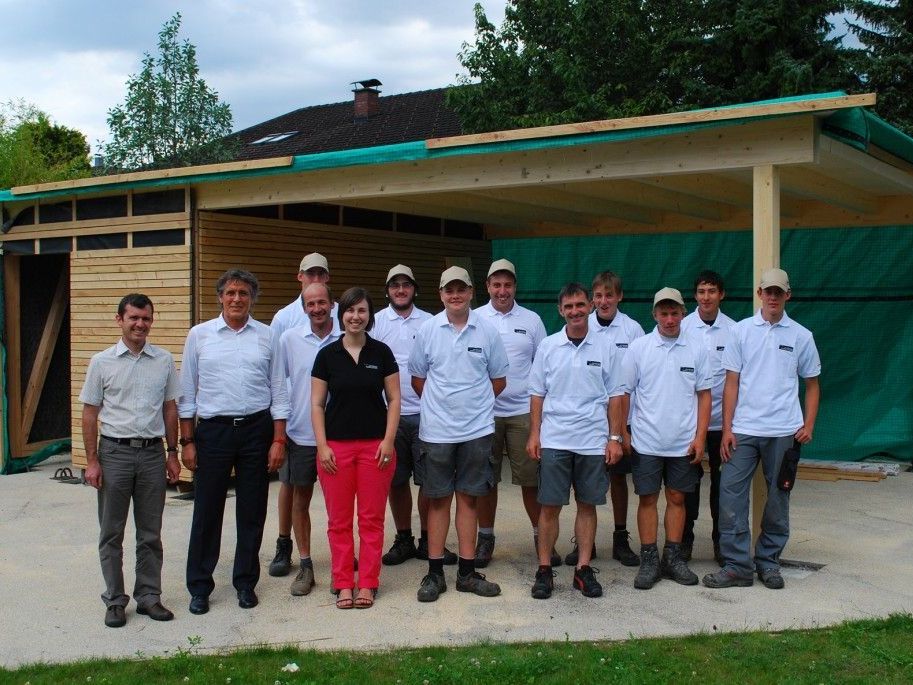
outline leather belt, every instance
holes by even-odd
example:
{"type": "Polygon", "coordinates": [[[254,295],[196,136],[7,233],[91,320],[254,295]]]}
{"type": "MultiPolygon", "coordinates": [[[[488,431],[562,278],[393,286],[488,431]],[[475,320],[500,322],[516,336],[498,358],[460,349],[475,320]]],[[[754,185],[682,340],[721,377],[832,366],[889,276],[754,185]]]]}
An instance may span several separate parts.
{"type": "Polygon", "coordinates": [[[269,415],[269,410],[265,409],[245,416],[216,416],[205,418],[201,418],[199,422],[212,422],[230,425],[234,427],[238,427],[254,421],[269,415]]]}
{"type": "Polygon", "coordinates": [[[118,438],[101,435],[102,439],[121,445],[128,446],[132,448],[145,448],[157,444],[161,444],[162,440],[162,437],[150,438],[118,438]]]}

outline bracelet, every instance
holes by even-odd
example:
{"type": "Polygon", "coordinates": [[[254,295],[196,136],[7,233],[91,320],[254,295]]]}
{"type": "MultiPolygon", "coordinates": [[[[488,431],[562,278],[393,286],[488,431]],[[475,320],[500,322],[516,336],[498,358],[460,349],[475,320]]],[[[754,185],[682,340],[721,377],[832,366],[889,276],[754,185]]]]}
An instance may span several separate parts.
{"type": "Polygon", "coordinates": [[[272,442],[275,443],[282,444],[280,445],[286,446],[287,444],[287,439],[285,438],[274,438],[272,442]]]}

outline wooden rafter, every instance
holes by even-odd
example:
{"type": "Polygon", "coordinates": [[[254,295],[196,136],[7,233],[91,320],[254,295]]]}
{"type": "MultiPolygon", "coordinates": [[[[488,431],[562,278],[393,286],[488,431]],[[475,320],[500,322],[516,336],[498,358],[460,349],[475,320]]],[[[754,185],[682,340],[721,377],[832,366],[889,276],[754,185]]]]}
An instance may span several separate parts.
{"type": "Polygon", "coordinates": [[[563,185],[559,187],[542,185],[530,188],[516,188],[488,191],[472,191],[469,195],[491,199],[504,204],[509,209],[512,204],[518,204],[534,207],[535,215],[542,221],[554,221],[565,223],[587,225],[602,217],[611,217],[646,224],[657,223],[659,216],[658,212],[615,199],[610,199],[565,190],[571,186],[563,185]],[[564,211],[579,216],[590,215],[590,220],[568,221],[549,213],[548,208],[564,211]]]}

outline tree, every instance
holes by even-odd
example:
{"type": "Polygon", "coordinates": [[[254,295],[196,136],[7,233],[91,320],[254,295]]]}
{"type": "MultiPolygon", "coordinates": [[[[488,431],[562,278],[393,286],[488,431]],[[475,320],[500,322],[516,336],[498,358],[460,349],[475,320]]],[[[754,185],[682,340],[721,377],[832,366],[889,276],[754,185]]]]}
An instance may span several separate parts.
{"type": "Polygon", "coordinates": [[[913,93],[910,88],[913,83],[913,0],[891,0],[887,1],[857,0],[849,5],[858,18],[857,22],[846,22],[863,47],[859,64],[864,90],[875,90],[879,96],[874,110],[892,124],[913,136],[913,93]]]}
{"type": "Polygon", "coordinates": [[[107,121],[110,132],[110,142],[103,146],[106,168],[110,171],[177,167],[231,160],[236,149],[233,139],[228,138],[232,127],[232,117],[229,104],[220,102],[217,92],[209,88],[199,74],[195,47],[186,39],[179,43],[178,36],[181,24],[181,14],[177,13],[161,27],[158,37],[158,56],[144,53],[140,72],[128,79],[125,103],[109,109],[107,121]]]}
{"type": "Polygon", "coordinates": [[[458,57],[466,72],[448,94],[448,103],[457,110],[466,131],[482,131],[665,112],[849,87],[859,84],[852,76],[848,51],[843,48],[840,37],[831,37],[829,16],[844,5],[840,0],[565,0],[508,0],[503,24],[498,30],[487,18],[480,5],[475,5],[476,42],[464,45],[458,57]]]}
{"type": "Polygon", "coordinates": [[[0,188],[7,188],[19,185],[64,180],[89,176],[91,171],[88,159],[89,147],[83,134],[76,130],[52,123],[49,116],[36,108],[21,101],[11,102],[0,106],[0,188]]]}

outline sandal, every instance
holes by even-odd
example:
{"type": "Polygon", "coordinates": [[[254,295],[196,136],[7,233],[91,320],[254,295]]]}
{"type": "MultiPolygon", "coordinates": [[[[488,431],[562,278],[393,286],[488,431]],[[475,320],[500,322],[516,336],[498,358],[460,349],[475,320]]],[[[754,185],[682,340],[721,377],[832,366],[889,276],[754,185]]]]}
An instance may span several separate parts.
{"type": "Polygon", "coordinates": [[[338,590],[333,591],[337,598],[335,603],[337,609],[347,610],[352,608],[356,606],[353,597],[340,598],[339,596],[342,590],[336,589],[338,590]]]}
{"type": "Polygon", "coordinates": [[[372,597],[356,597],[354,600],[354,607],[358,609],[366,609],[371,608],[374,604],[374,599],[377,594],[377,588],[371,588],[372,597]]]}

